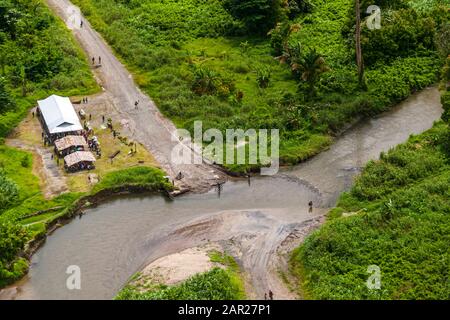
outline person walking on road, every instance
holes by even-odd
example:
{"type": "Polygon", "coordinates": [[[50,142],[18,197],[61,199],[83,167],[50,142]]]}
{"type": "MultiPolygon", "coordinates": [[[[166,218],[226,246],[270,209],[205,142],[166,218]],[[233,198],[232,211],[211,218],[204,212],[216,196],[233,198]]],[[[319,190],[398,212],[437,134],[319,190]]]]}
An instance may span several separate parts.
{"type": "Polygon", "coordinates": [[[95,57],[92,57],[92,64],[95,65],[95,57]]]}
{"type": "Polygon", "coordinates": [[[139,106],[139,100],[135,101],[135,109],[137,110],[139,106]]]}
{"type": "Polygon", "coordinates": [[[100,55],[99,57],[99,65],[103,64],[102,63],[102,59],[100,55]]]}
{"type": "Polygon", "coordinates": [[[273,300],[273,293],[270,289],[269,292],[269,300],[273,300]]]}
{"type": "Polygon", "coordinates": [[[313,203],[311,200],[308,205],[309,205],[309,212],[310,214],[313,213],[313,203]]]}

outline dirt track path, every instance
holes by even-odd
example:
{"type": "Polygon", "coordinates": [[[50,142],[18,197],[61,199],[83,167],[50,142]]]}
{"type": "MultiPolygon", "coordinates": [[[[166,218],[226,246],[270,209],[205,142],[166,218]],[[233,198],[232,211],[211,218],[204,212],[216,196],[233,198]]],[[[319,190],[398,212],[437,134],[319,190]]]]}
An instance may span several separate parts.
{"type": "MultiPolygon", "coordinates": [[[[100,56],[102,60],[102,65],[94,71],[98,82],[108,96],[113,108],[120,114],[121,118],[129,122],[129,136],[143,144],[152,154],[169,176],[174,180],[180,171],[184,176],[183,180],[177,183],[179,188],[199,192],[207,191],[213,185],[226,179],[225,175],[205,162],[199,165],[195,164],[178,164],[174,162],[171,156],[173,150],[178,144],[193,156],[192,146],[187,142],[180,142],[177,136],[175,127],[172,122],[164,118],[157,108],[154,102],[136,86],[131,75],[115,56],[112,50],[103,39],[91,26],[87,20],[83,18],[83,28],[72,28],[73,34],[90,59],[95,56],[96,62],[100,56]],[[141,101],[137,110],[134,105],[134,101],[141,101]]],[[[49,7],[64,21],[70,26],[68,22],[73,12],[74,5],[69,0],[47,0],[49,7]]]]}

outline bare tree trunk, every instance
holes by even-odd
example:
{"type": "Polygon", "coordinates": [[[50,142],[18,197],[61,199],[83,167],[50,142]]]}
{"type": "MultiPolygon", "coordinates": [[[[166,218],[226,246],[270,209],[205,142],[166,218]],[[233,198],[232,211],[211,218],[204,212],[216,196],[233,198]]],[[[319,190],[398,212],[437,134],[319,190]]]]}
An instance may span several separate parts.
{"type": "Polygon", "coordinates": [[[355,37],[356,43],[356,58],[358,69],[358,80],[360,85],[363,85],[364,77],[364,64],[362,55],[361,40],[361,21],[360,2],[359,0],[355,0],[356,25],[355,37]]]}

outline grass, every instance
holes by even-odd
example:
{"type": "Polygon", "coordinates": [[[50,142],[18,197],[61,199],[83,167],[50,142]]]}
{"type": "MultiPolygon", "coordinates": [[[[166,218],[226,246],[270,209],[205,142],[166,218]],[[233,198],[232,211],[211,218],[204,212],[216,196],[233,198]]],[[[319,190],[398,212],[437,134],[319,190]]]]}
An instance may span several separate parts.
{"type": "MultiPolygon", "coordinates": [[[[209,253],[210,260],[214,263],[220,265],[220,267],[214,267],[209,271],[195,275],[181,283],[171,286],[167,286],[164,284],[159,284],[147,285],[143,287],[139,285],[130,284],[120,291],[115,300],[241,300],[245,299],[245,292],[242,277],[239,266],[233,258],[225,253],[214,250],[209,253]]],[[[136,275],[131,279],[138,279],[140,275],[136,275]]]]}
{"type": "Polygon", "coordinates": [[[450,165],[442,145],[449,127],[442,122],[436,124],[434,128],[423,134],[411,137],[409,141],[382,155],[380,160],[368,164],[350,192],[343,195],[324,226],[308,238],[303,245],[293,253],[291,263],[294,273],[300,280],[302,293],[305,297],[315,299],[448,299],[450,295],[448,262],[450,258],[448,247],[450,240],[450,165]],[[367,269],[371,264],[381,267],[381,290],[370,290],[365,286],[369,275],[367,269]],[[358,214],[345,217],[344,212],[353,212],[358,214]]]}
{"type": "Polygon", "coordinates": [[[173,187],[171,183],[164,178],[164,173],[158,169],[150,167],[136,167],[120,170],[119,170],[106,174],[99,184],[96,185],[93,189],[93,194],[102,190],[113,190],[118,187],[128,186],[137,187],[142,187],[143,189],[154,190],[171,190],[173,187]]]}

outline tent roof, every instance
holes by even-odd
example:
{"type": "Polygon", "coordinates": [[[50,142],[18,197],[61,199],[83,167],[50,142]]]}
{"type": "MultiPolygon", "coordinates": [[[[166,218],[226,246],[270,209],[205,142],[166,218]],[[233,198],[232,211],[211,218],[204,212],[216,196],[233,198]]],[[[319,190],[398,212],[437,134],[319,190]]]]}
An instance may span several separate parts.
{"type": "Polygon", "coordinates": [[[56,95],[53,95],[46,99],[38,101],[39,108],[47,126],[50,134],[79,131],[83,129],[80,123],[79,119],[73,106],[69,98],[65,97],[61,97],[56,95]]]}
{"type": "Polygon", "coordinates": [[[55,143],[55,147],[56,147],[58,151],[62,151],[72,147],[85,146],[87,146],[87,142],[83,136],[74,136],[70,135],[72,136],[67,136],[61,139],[56,140],[55,143]]]}
{"type": "Polygon", "coordinates": [[[87,151],[79,151],[68,155],[64,158],[64,160],[67,166],[70,167],[76,164],[83,162],[96,162],[96,159],[92,153],[87,151]]]}

